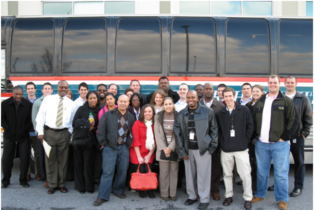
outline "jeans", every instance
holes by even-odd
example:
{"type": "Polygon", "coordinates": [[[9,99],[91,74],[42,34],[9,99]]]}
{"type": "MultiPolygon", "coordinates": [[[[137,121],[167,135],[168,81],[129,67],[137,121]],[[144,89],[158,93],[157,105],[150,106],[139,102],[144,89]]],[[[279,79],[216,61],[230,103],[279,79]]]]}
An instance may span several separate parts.
{"type": "Polygon", "coordinates": [[[117,151],[108,146],[104,147],[103,152],[103,160],[102,167],[103,171],[99,187],[99,191],[98,198],[100,198],[109,201],[114,173],[115,173],[115,167],[117,172],[113,185],[113,193],[118,194],[123,194],[124,192],[126,178],[129,162],[129,148],[128,150],[125,144],[117,146],[117,151]]]}
{"type": "Polygon", "coordinates": [[[262,143],[260,140],[256,139],[255,152],[257,163],[257,191],[255,196],[262,198],[266,198],[266,194],[269,180],[269,175],[272,158],[273,160],[274,174],[275,178],[274,189],[275,198],[277,202],[282,201],[288,202],[289,198],[288,192],[289,184],[288,176],[290,164],[289,158],[290,152],[290,146],[289,142],[282,142],[278,141],[274,143],[262,143]]]}

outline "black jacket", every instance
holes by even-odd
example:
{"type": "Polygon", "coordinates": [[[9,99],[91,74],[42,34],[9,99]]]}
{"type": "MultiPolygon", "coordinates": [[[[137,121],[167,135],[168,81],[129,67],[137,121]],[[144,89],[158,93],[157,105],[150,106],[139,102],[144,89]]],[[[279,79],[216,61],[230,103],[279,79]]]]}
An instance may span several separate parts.
{"type": "Polygon", "coordinates": [[[13,141],[19,142],[25,139],[29,139],[30,137],[28,132],[33,131],[33,127],[31,118],[32,104],[32,103],[22,97],[17,113],[16,112],[15,102],[12,96],[2,102],[1,105],[1,126],[3,127],[4,131],[4,138],[13,141]]]}
{"type": "MultiPolygon", "coordinates": [[[[117,132],[118,125],[117,112],[117,108],[114,109],[109,111],[108,111],[101,117],[98,128],[97,134],[97,138],[100,144],[101,145],[105,147],[106,146],[110,146],[114,151],[115,149],[116,151],[118,135],[117,137],[118,130],[117,132]]],[[[126,142],[127,149],[128,147],[129,149],[133,142],[132,128],[135,121],[135,119],[133,115],[128,111],[127,110],[128,118],[128,134],[126,142]]]]}
{"type": "Polygon", "coordinates": [[[235,103],[235,110],[232,111],[231,115],[226,108],[222,109],[217,113],[216,118],[218,126],[219,134],[219,144],[221,149],[225,152],[230,152],[243,151],[247,149],[254,129],[253,120],[249,109],[245,106],[235,103]],[[232,118],[235,132],[235,137],[230,137],[231,124],[232,118]]]}
{"type": "MultiPolygon", "coordinates": [[[[215,117],[213,110],[206,107],[202,105],[198,101],[198,106],[195,111],[194,116],[195,126],[197,138],[198,145],[201,156],[208,150],[212,154],[217,147],[218,143],[218,129],[215,117]]],[[[178,115],[176,116],[174,124],[174,131],[176,143],[176,151],[181,159],[182,158],[188,155],[188,143],[189,139],[188,130],[188,106],[180,111],[178,115]]]]}
{"type": "MultiPolygon", "coordinates": [[[[295,110],[294,104],[290,98],[284,95],[279,91],[277,98],[273,101],[271,109],[271,116],[269,136],[269,142],[277,142],[280,138],[286,141],[291,140],[293,135],[299,127],[300,121],[299,123],[298,114],[295,110]]],[[[253,110],[253,115],[254,125],[256,133],[256,138],[260,138],[259,137],[261,133],[262,122],[263,110],[266,98],[267,93],[260,98],[254,105],[253,110]]]]}
{"type": "MultiPolygon", "coordinates": [[[[135,121],[137,120],[136,117],[136,113],[135,115],[134,108],[131,106],[130,106],[126,109],[134,116],[135,121]]],[[[141,111],[141,106],[140,109],[141,111]]]]}
{"type": "MultiPolygon", "coordinates": [[[[179,101],[180,98],[177,92],[172,91],[174,90],[169,89],[168,93],[168,97],[171,97],[173,99],[174,103],[174,104],[178,101],[179,101]]],[[[154,92],[153,92],[146,97],[146,101],[145,104],[149,104],[151,100],[152,96],[154,92]]]]}
{"type": "Polygon", "coordinates": [[[94,129],[90,131],[88,130],[90,129],[89,116],[90,111],[89,110],[89,106],[87,102],[86,102],[81,106],[80,106],[76,112],[72,122],[73,130],[73,139],[80,138],[87,138],[89,134],[90,138],[91,136],[92,143],[93,145],[98,146],[98,142],[96,136],[96,132],[98,124],[98,113],[101,107],[97,106],[94,110],[93,115],[95,123],[94,129]]]}
{"type": "Polygon", "coordinates": [[[299,128],[292,137],[293,138],[297,138],[303,134],[305,137],[305,138],[309,135],[313,120],[312,117],[312,110],[310,101],[308,97],[304,95],[297,91],[296,90],[296,94],[293,100],[294,106],[299,118],[298,118],[300,123],[299,126],[299,128]]]}

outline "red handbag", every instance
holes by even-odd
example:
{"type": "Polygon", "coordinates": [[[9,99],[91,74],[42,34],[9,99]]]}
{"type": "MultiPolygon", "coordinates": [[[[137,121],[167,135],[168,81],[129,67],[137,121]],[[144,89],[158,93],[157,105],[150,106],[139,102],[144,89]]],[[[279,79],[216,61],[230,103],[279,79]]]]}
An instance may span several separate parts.
{"type": "Polygon", "coordinates": [[[147,165],[149,172],[147,173],[139,173],[140,163],[137,170],[138,171],[131,174],[131,178],[130,185],[131,189],[144,191],[148,190],[152,190],[157,188],[158,186],[157,174],[153,172],[151,172],[151,170],[148,164],[147,165]]]}

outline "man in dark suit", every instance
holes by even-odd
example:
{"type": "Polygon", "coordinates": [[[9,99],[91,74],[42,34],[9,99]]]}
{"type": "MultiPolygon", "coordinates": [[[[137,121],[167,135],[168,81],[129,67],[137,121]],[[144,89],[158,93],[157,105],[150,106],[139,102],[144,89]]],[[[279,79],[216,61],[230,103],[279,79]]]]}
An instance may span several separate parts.
{"type": "Polygon", "coordinates": [[[3,171],[2,188],[6,188],[10,184],[11,172],[12,171],[14,158],[16,147],[18,147],[19,156],[20,160],[20,169],[21,171],[19,180],[21,185],[28,189],[29,185],[27,182],[27,175],[29,163],[30,148],[29,133],[33,128],[31,118],[32,104],[27,100],[23,98],[23,90],[21,86],[16,86],[13,90],[13,96],[5,100],[1,104],[1,114],[2,126],[4,130],[4,145],[2,161],[3,171]]]}
{"type": "MultiPolygon", "coordinates": [[[[211,185],[211,193],[214,200],[220,200],[219,189],[219,185],[220,179],[222,175],[222,168],[220,158],[220,151],[219,144],[217,148],[212,155],[212,164],[211,185]]],[[[205,96],[199,100],[200,104],[204,105],[213,110],[215,115],[216,115],[218,111],[219,111],[225,107],[222,102],[221,102],[217,100],[213,97],[214,93],[214,88],[212,84],[210,83],[205,83],[203,90],[203,95],[205,96]]]]}
{"type": "MultiPolygon", "coordinates": [[[[163,76],[159,78],[158,88],[163,90],[167,95],[167,96],[172,98],[174,103],[175,104],[178,100],[179,102],[180,97],[177,92],[172,91],[174,90],[169,89],[169,81],[167,77],[163,76]]],[[[150,94],[146,97],[146,104],[149,104],[151,100],[152,96],[154,92],[150,94]]]]}

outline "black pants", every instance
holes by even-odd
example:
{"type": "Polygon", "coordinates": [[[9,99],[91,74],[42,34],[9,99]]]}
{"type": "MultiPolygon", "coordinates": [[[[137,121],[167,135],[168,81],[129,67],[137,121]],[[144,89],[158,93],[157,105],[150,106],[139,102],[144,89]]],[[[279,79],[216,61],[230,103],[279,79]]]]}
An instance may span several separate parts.
{"type": "Polygon", "coordinates": [[[69,145],[68,161],[68,165],[67,180],[70,181],[70,180],[74,180],[74,157],[73,150],[74,150],[72,145],[69,145]]]}
{"type": "Polygon", "coordinates": [[[220,148],[217,147],[213,154],[212,155],[212,163],[211,186],[211,193],[219,193],[219,184],[222,174],[222,169],[220,157],[220,148]]]}
{"type": "Polygon", "coordinates": [[[304,178],[305,174],[305,170],[306,170],[304,162],[304,141],[305,141],[302,136],[298,137],[295,144],[292,139],[291,144],[290,150],[294,159],[295,164],[294,173],[294,179],[295,177],[294,186],[296,188],[303,189],[304,178]]]}
{"type": "Polygon", "coordinates": [[[79,191],[84,191],[93,192],[94,190],[94,162],[95,152],[95,148],[93,145],[93,147],[86,149],[79,149],[75,148],[73,149],[74,159],[74,167],[75,185],[75,189],[79,191]]]}
{"type": "Polygon", "coordinates": [[[47,181],[46,176],[45,156],[45,152],[42,144],[41,142],[37,137],[37,145],[39,157],[40,169],[40,173],[41,177],[44,182],[47,181]]]}
{"type": "Polygon", "coordinates": [[[249,143],[249,154],[251,169],[252,188],[252,191],[255,192],[257,191],[257,165],[255,153],[255,145],[254,145],[251,143],[249,143]]]}
{"type": "Polygon", "coordinates": [[[185,176],[185,167],[183,159],[182,161],[179,161],[178,177],[177,189],[178,188],[182,188],[183,183],[183,179],[185,176]]]}
{"type": "Polygon", "coordinates": [[[98,146],[95,150],[95,154],[94,169],[94,181],[95,183],[99,183],[101,178],[102,170],[102,151],[104,150],[99,150],[98,146]]]}
{"type": "Polygon", "coordinates": [[[19,179],[20,183],[27,183],[27,176],[29,164],[29,159],[30,153],[29,146],[30,148],[30,143],[29,139],[25,139],[19,142],[18,143],[10,140],[4,139],[3,157],[2,158],[3,176],[2,183],[10,183],[10,181],[13,165],[15,153],[16,149],[18,149],[18,153],[20,160],[20,177],[19,179]]]}

